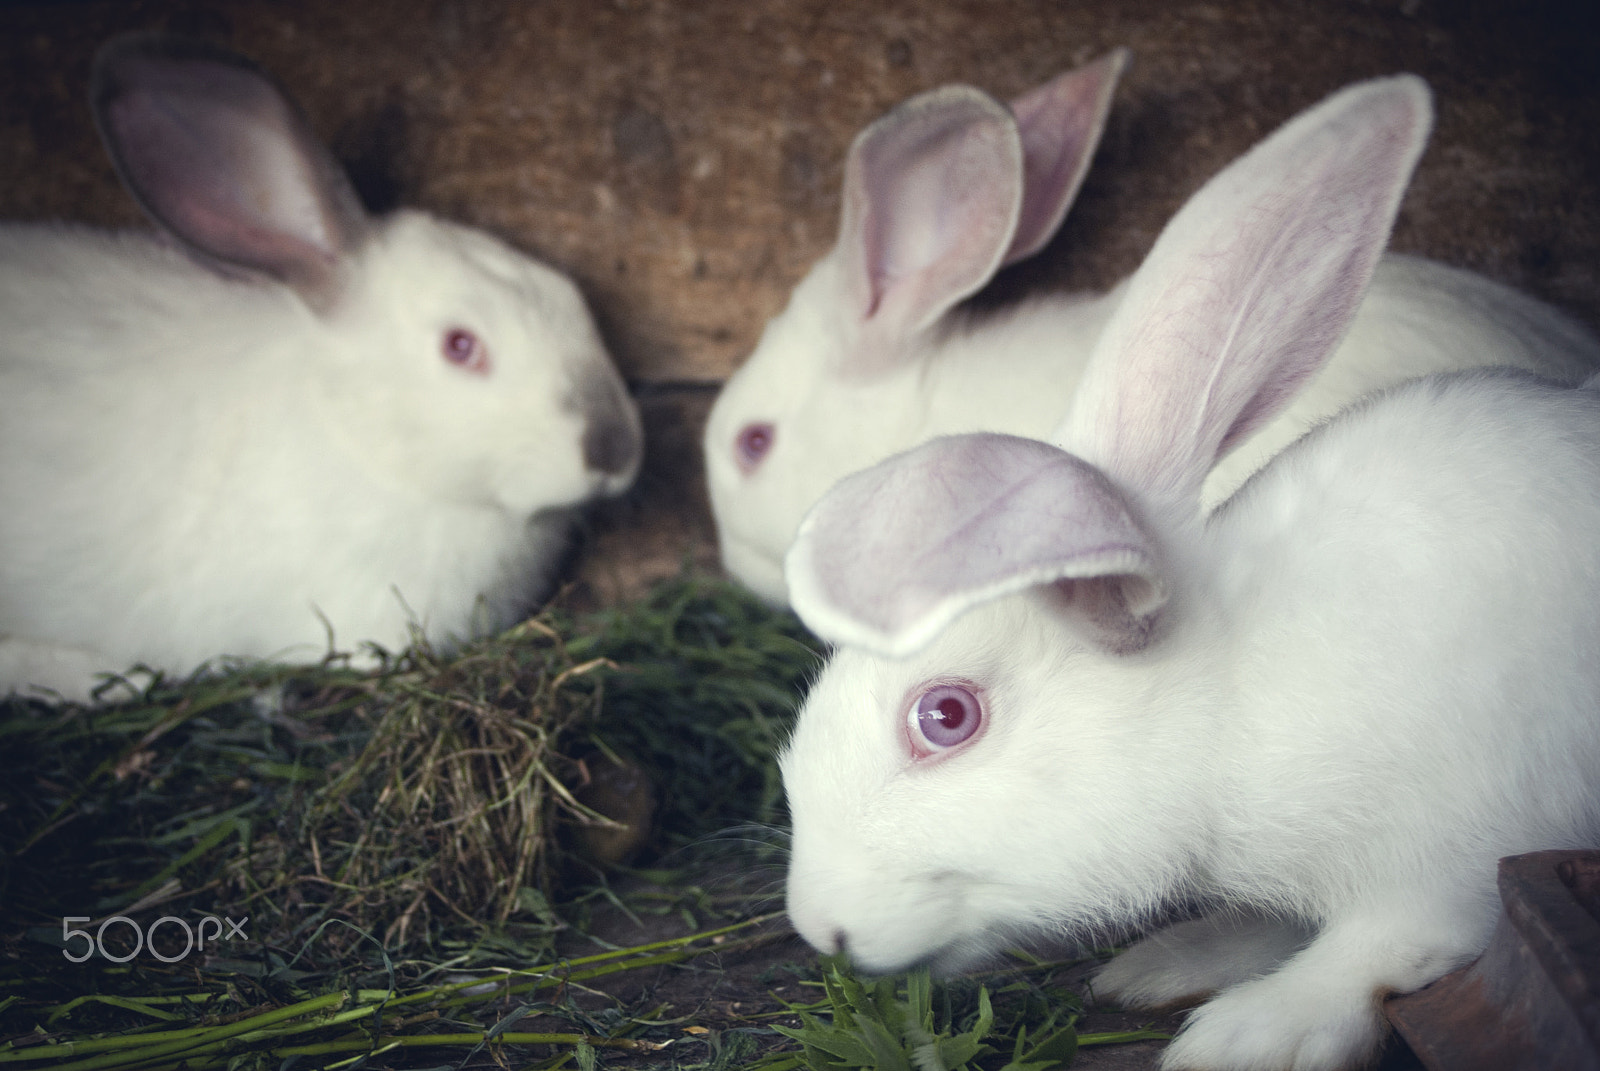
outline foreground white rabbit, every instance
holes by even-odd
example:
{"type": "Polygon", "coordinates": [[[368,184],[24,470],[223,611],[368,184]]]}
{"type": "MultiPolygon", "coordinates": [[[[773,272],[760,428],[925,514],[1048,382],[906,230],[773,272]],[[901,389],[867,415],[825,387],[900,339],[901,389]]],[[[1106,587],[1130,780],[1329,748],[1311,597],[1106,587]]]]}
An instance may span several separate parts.
{"type": "Polygon", "coordinates": [[[629,485],[641,454],[640,419],[573,283],[486,234],[409,211],[369,219],[333,158],[270,78],[238,56],[169,37],[137,36],[111,43],[96,60],[92,98],[97,121],[124,182],[171,238],[42,224],[0,226],[0,694],[30,684],[81,697],[98,671],[120,671],[137,662],[181,673],[216,655],[322,657],[331,636],[345,650],[369,639],[399,650],[413,620],[439,641],[504,621],[543,589],[566,538],[562,509],[629,485]]]}
{"type": "Polygon", "coordinates": [[[1430,123],[1426,87],[1405,76],[1358,84],[1294,120],[1199,191],[1166,229],[1099,342],[1056,445],[991,433],[940,438],[846,479],[809,514],[786,564],[797,610],[819,634],[843,645],[812,688],[781,766],[794,826],[788,907],[798,931],[822,951],[846,951],[871,971],[925,962],[954,969],[1029,936],[1122,932],[1174,903],[1203,913],[1135,945],[1097,978],[1095,991],[1137,1007],[1211,994],[1163,1054],[1166,1068],[1329,1069],[1360,1064],[1383,1039],[1382,995],[1417,988],[1478,954],[1496,919],[1495,860],[1503,854],[1600,844],[1600,380],[1569,388],[1509,370],[1424,377],[1355,406],[1291,446],[1207,517],[1200,489],[1217,456],[1274,414],[1332,351],[1359,301],[1430,123]]]}
{"type": "MultiPolygon", "coordinates": [[[[855,140],[846,163],[838,245],[799,283],[786,310],[769,323],[757,349],[723,389],[710,415],[703,445],[723,564],[729,572],[771,602],[787,601],[780,565],[802,515],[839,478],[936,435],[985,430],[1046,439],[1067,406],[1088,353],[1122,293],[1049,295],[1003,311],[971,315],[955,308],[1006,264],[1032,254],[1051,237],[1077,190],[1103,126],[1124,53],[1119,51],[1030,92],[1006,107],[970,87],[948,86],[911,99],[870,126],[855,140]]],[[[1600,366],[1600,341],[1541,303],[1477,276],[1420,259],[1394,256],[1382,262],[1351,332],[1324,372],[1280,417],[1223,462],[1204,488],[1207,506],[1222,500],[1269,457],[1316,422],[1368,391],[1428,372],[1504,364],[1560,376],[1600,366]]]]}

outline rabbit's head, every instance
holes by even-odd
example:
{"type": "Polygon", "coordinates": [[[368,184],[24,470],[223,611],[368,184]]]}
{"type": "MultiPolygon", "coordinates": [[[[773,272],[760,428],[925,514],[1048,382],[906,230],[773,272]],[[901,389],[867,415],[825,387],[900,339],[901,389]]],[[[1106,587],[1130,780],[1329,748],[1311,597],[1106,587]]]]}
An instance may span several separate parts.
{"type": "Polygon", "coordinates": [[[626,489],[637,470],[641,452],[640,421],[576,287],[565,277],[484,233],[404,210],[374,224],[358,252],[343,291],[319,320],[320,337],[327,341],[324,402],[354,457],[435,500],[494,506],[524,516],[626,489]]]}
{"type": "Polygon", "coordinates": [[[926,648],[894,661],[849,646],[839,650],[812,689],[781,766],[794,830],[786,906],[797,932],[824,953],[846,952],[868,971],[892,971],[927,962],[942,972],[964,969],[1006,946],[1047,932],[1143,918],[1181,878],[1200,820],[1181,747],[1165,730],[1165,720],[1183,716],[1169,668],[1132,655],[1110,656],[1062,629],[1055,608],[1042,591],[988,602],[955,621],[926,648]]]}
{"type": "Polygon", "coordinates": [[[842,646],[810,692],[782,766],[795,828],[788,902],[799,932],[823,951],[848,950],[871,969],[895,969],[923,959],[951,966],[1050,926],[1124,924],[1177,890],[1203,847],[1208,772],[1195,756],[1227,686],[1221,670],[1233,623],[1217,599],[1211,528],[1201,520],[1200,487],[1218,457],[1279,410],[1338,344],[1382,250],[1431,120],[1428,92],[1417,78],[1363,82],[1297,118],[1204,186],[1167,227],[1102,335],[1055,444],[991,433],[941,437],[843,480],[807,515],[785,564],[794,607],[818,634],[842,646]]]}
{"type": "Polygon", "coordinates": [[[1066,73],[1005,106],[979,90],[953,84],[908,100],[860,132],[845,162],[842,216],[837,244],[797,286],[786,309],[768,324],[753,354],[722,390],[708,422],[704,443],[711,497],[726,569],[771,602],[786,600],[780,561],[804,512],[836,479],[923,439],[932,381],[942,373],[929,359],[951,327],[950,311],[987,283],[1002,266],[1033,254],[1051,238],[1076,194],[1100,135],[1126,52],[1119,50],[1082,69],[1066,73]]]}
{"type": "Polygon", "coordinates": [[[565,277],[486,234],[411,211],[370,218],[338,164],[276,81],[241,57],[197,42],[140,33],[111,41],[96,58],[91,98],[97,123],[122,180],[161,229],[213,270],[271,294],[280,314],[257,325],[240,322],[240,349],[256,344],[294,354],[283,366],[286,380],[310,370],[312,381],[299,384],[353,464],[430,500],[497,507],[524,516],[626,488],[638,467],[642,437],[636,410],[575,286],[565,277]]]}

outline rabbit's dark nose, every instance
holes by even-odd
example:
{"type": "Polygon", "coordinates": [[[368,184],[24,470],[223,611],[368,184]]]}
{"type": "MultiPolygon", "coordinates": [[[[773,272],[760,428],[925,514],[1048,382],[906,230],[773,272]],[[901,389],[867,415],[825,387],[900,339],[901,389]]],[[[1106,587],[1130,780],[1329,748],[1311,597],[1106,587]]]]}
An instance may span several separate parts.
{"type": "Polygon", "coordinates": [[[582,444],[584,463],[590,470],[609,475],[618,476],[626,474],[635,468],[642,452],[641,435],[636,424],[625,420],[591,420],[585,431],[582,444]]]}
{"type": "Polygon", "coordinates": [[[582,385],[580,394],[586,422],[581,445],[584,464],[590,471],[610,476],[631,478],[638,466],[643,452],[643,434],[637,410],[619,380],[597,374],[582,385]]]}

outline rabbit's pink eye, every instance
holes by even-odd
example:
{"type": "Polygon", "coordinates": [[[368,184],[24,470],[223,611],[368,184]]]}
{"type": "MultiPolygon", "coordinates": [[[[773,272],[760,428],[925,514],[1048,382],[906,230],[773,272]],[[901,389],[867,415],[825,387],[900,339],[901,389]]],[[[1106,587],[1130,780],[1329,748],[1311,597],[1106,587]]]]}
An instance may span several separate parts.
{"type": "Polygon", "coordinates": [[[466,329],[454,328],[445,333],[441,346],[442,354],[446,360],[468,371],[478,374],[487,374],[490,366],[486,347],[474,332],[466,329]]]}
{"type": "Polygon", "coordinates": [[[771,423],[751,423],[740,430],[736,440],[736,456],[741,472],[748,474],[757,467],[772,447],[775,436],[775,428],[771,423]]]}
{"type": "Polygon", "coordinates": [[[952,748],[971,739],[982,723],[982,707],[977,697],[968,688],[958,685],[939,685],[924,692],[910,713],[908,722],[913,750],[923,756],[952,748]]]}

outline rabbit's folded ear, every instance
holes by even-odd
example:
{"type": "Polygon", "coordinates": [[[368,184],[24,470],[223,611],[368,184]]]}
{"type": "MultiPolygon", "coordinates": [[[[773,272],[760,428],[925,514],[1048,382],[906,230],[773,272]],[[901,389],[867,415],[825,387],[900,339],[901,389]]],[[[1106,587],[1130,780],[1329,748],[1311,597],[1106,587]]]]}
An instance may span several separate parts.
{"type": "Polygon", "coordinates": [[[1054,440],[1127,486],[1190,513],[1198,510],[1199,487],[1218,457],[1274,416],[1336,348],[1360,303],[1431,125],[1431,96],[1420,78],[1400,76],[1356,84],[1297,117],[1212,179],[1187,202],[1162,233],[1096,345],[1069,412],[1054,440]]]}
{"type": "Polygon", "coordinates": [[[1024,156],[1023,198],[1017,227],[1003,262],[1009,264],[1030,257],[1048,243],[1062,223],[1079,190],[1102,135],[1116,85],[1131,56],[1126,48],[1118,48],[1092,63],[1063,74],[1013,100],[1010,106],[1019,128],[1024,156]]]}
{"type": "Polygon", "coordinates": [[[91,103],[103,140],[123,182],[154,221],[205,258],[267,274],[293,285],[313,307],[326,308],[337,295],[341,263],[364,237],[368,220],[346,175],[275,81],[241,56],[197,42],[156,34],[134,34],[112,40],[97,53],[92,74],[91,103]]]}
{"type": "Polygon", "coordinates": [[[852,349],[864,366],[890,362],[907,348],[902,342],[931,326],[949,309],[984,285],[995,273],[1015,231],[1022,195],[1022,149],[1015,121],[1005,107],[977,89],[952,84],[910,99],[859,133],[846,160],[838,251],[845,304],[863,333],[861,343],[852,349]]]}
{"type": "Polygon", "coordinates": [[[861,646],[893,658],[919,649],[968,607],[999,596],[1044,584],[1055,584],[1070,620],[1102,647],[1121,653],[1144,645],[1153,615],[1167,598],[1154,544],[1116,489],[1093,467],[1047,443],[987,432],[936,439],[843,480],[809,512],[785,561],[792,606],[813,631],[832,642],[861,646]]]}

